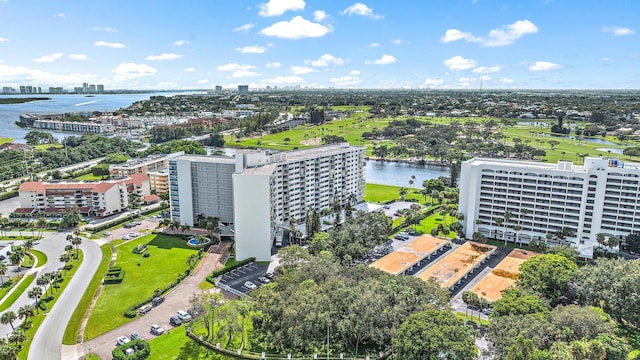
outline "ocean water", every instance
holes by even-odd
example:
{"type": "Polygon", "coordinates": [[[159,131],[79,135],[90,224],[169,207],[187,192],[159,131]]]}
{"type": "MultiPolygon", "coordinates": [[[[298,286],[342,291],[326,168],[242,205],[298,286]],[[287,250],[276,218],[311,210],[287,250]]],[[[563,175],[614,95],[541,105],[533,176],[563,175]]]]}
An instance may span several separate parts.
{"type": "MultiPolygon", "coordinates": [[[[169,96],[176,95],[176,93],[148,93],[144,94],[97,94],[92,97],[87,97],[83,95],[56,95],[40,94],[18,95],[0,95],[0,98],[35,97],[47,97],[52,99],[50,100],[33,101],[20,104],[0,104],[0,138],[14,138],[13,142],[24,143],[24,136],[28,133],[29,129],[23,129],[15,125],[15,121],[19,121],[19,115],[26,113],[44,114],[67,113],[78,113],[98,111],[106,112],[113,111],[130,106],[134,102],[148,99],[152,96],[158,95],[169,96]]],[[[65,136],[76,135],[68,133],[51,132],[57,140],[62,140],[65,136]]]]}

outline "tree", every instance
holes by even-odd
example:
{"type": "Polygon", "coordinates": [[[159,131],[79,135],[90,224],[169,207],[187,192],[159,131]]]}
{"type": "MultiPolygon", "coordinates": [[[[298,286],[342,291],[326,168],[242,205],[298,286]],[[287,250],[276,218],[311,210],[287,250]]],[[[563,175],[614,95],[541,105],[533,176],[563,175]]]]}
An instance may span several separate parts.
{"type": "Polygon", "coordinates": [[[0,323],[5,324],[3,325],[9,324],[14,332],[15,330],[13,323],[17,318],[16,314],[12,311],[8,310],[10,311],[5,311],[0,317],[0,323]]]}
{"type": "Polygon", "coordinates": [[[3,285],[4,285],[4,276],[6,275],[8,270],[8,266],[6,262],[2,261],[1,263],[0,261],[0,279],[1,283],[0,286],[3,285]]]}
{"type": "Polygon", "coordinates": [[[245,322],[247,317],[251,312],[251,304],[246,298],[242,298],[236,302],[237,311],[241,318],[241,328],[242,338],[241,349],[244,349],[245,341],[245,322]]]}
{"type": "Polygon", "coordinates": [[[25,319],[25,321],[29,318],[34,316],[35,312],[35,308],[31,305],[30,304],[26,304],[18,309],[18,317],[22,319],[25,319]]]}
{"type": "Polygon", "coordinates": [[[634,253],[640,253],[640,232],[632,232],[625,237],[625,247],[627,251],[634,253]]]}
{"type": "MultiPolygon", "coordinates": [[[[495,224],[497,227],[501,227],[504,222],[504,219],[502,218],[498,218],[494,219],[495,224]]],[[[503,236],[504,238],[504,233],[502,234],[503,236]]],[[[506,241],[505,239],[505,243],[506,245],[506,241]]]]}
{"type": "Polygon", "coordinates": [[[67,264],[71,259],[69,255],[70,254],[64,253],[66,254],[61,254],[59,258],[59,261],[64,263],[65,264],[63,268],[66,275],[67,268],[67,264]]]}
{"type": "Polygon", "coordinates": [[[404,201],[405,196],[409,193],[408,192],[407,188],[403,187],[402,186],[399,190],[400,199],[404,201]]]}
{"type": "Polygon", "coordinates": [[[525,261],[520,267],[520,271],[518,285],[535,293],[548,300],[553,304],[557,304],[567,293],[569,289],[569,282],[578,268],[576,263],[563,256],[552,254],[542,254],[544,255],[535,256],[525,261]]]}
{"type": "Polygon", "coordinates": [[[34,306],[36,306],[40,298],[43,294],[43,292],[42,288],[38,287],[35,287],[28,291],[28,297],[31,299],[35,299],[34,306]]]}
{"type": "Polygon", "coordinates": [[[474,341],[473,336],[462,320],[455,318],[449,311],[427,310],[410,315],[402,325],[392,340],[393,358],[405,360],[446,359],[469,360],[476,359],[474,341]]]}
{"type": "Polygon", "coordinates": [[[81,238],[77,236],[73,238],[71,242],[73,246],[75,246],[76,253],[76,257],[78,256],[79,250],[79,246],[80,246],[82,242],[82,238],[81,238]]]}
{"type": "Polygon", "coordinates": [[[549,311],[544,305],[538,296],[527,294],[518,287],[509,288],[502,291],[502,297],[492,303],[491,307],[493,311],[492,317],[496,317],[510,315],[523,315],[537,313],[545,313],[549,311]]]}
{"type": "Polygon", "coordinates": [[[20,265],[25,256],[25,253],[23,248],[16,246],[14,246],[11,253],[8,258],[12,265],[20,265]]]}

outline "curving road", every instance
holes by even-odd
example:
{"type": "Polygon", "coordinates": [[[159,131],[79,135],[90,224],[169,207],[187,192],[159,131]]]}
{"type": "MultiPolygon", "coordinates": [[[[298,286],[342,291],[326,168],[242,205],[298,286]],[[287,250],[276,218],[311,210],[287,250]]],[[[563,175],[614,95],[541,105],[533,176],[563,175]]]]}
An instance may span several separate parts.
{"type": "MultiPolygon", "coordinates": [[[[28,359],[45,359],[56,360],[62,358],[62,340],[67,324],[98,267],[101,260],[102,254],[99,243],[90,240],[84,239],[80,247],[85,255],[82,263],[70,282],[39,328],[35,335],[29,351],[28,359]]],[[[63,238],[66,237],[66,233],[59,233],[63,238]]],[[[44,240],[41,243],[48,241],[44,240]]]]}

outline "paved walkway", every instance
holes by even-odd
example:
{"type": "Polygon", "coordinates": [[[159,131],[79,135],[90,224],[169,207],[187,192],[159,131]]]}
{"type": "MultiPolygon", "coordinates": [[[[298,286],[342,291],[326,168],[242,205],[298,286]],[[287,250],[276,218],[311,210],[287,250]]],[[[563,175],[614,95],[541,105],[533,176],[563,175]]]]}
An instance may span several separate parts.
{"type": "Polygon", "coordinates": [[[208,253],[200,264],[188,278],[171,292],[165,296],[165,301],[144,316],[139,316],[134,320],[122,326],[83,343],[73,346],[63,346],[63,359],[67,360],[75,360],[90,353],[94,353],[103,359],[107,359],[111,358],[111,352],[115,348],[116,339],[121,336],[125,336],[129,337],[131,333],[137,333],[147,340],[154,337],[150,332],[150,325],[155,324],[162,326],[167,332],[174,328],[169,325],[169,318],[176,314],[176,310],[186,310],[190,307],[189,300],[192,294],[196,293],[200,293],[204,291],[199,288],[199,284],[213,271],[222,266],[218,261],[219,254],[208,253]]]}

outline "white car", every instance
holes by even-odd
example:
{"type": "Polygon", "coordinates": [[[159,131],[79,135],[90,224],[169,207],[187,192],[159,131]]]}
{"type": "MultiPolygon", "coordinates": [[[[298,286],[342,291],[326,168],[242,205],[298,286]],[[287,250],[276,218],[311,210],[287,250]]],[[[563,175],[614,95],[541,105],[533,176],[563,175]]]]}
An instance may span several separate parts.
{"type": "Polygon", "coordinates": [[[122,336],[118,338],[116,343],[117,345],[118,346],[123,345],[130,342],[130,340],[129,338],[125,336],[122,336]]]}
{"type": "Polygon", "coordinates": [[[131,238],[135,238],[139,236],[140,234],[136,232],[132,232],[128,233],[128,236],[131,238]]]}
{"type": "Polygon", "coordinates": [[[190,315],[190,314],[183,310],[178,310],[177,313],[178,316],[182,322],[188,322],[192,320],[192,318],[190,315]]]}
{"type": "Polygon", "coordinates": [[[125,236],[122,236],[122,240],[131,240],[131,237],[127,235],[123,235],[125,236]]]}
{"type": "Polygon", "coordinates": [[[164,333],[164,329],[158,325],[154,324],[152,324],[150,329],[151,333],[155,335],[161,335],[164,333]]]}
{"type": "Polygon", "coordinates": [[[245,287],[251,290],[257,289],[257,285],[250,281],[246,281],[244,284],[244,288],[245,287]]]}

